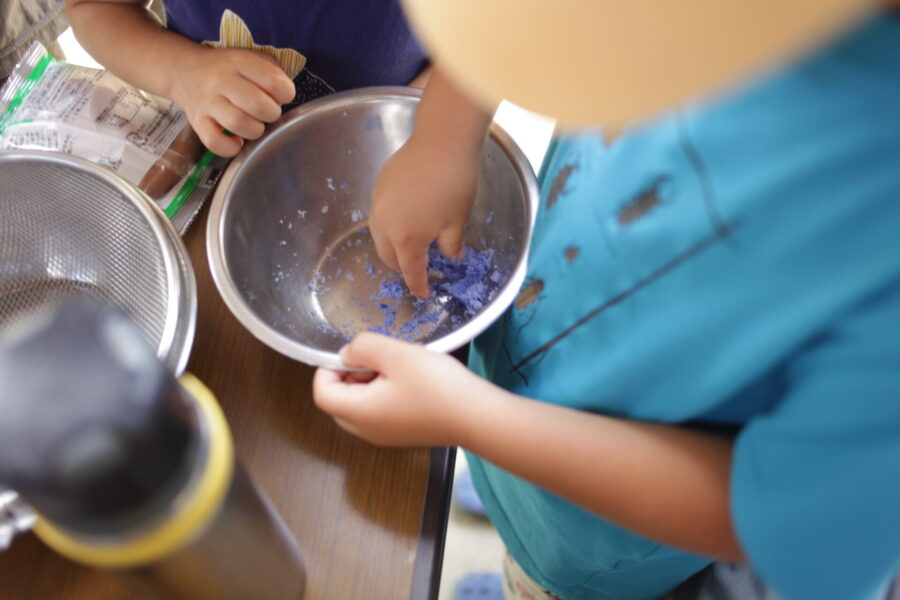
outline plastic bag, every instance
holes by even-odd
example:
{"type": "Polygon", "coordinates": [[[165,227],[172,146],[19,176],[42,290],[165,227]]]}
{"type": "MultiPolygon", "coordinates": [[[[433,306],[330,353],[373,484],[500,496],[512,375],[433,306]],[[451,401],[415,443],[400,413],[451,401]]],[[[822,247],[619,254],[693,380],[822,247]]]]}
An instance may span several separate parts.
{"type": "Polygon", "coordinates": [[[0,91],[0,150],[17,149],[56,151],[84,158],[110,169],[149,195],[183,232],[212,190],[227,161],[206,150],[190,126],[183,111],[170,101],[148,94],[125,83],[107,71],[75,65],[54,59],[41,44],[35,43],[22,58],[0,91]]]}

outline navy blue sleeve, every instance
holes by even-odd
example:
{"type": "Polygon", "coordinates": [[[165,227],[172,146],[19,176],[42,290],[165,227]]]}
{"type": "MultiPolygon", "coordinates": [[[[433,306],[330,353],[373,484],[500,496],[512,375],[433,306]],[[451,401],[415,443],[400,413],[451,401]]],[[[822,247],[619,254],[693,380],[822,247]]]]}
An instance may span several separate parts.
{"type": "Polygon", "coordinates": [[[398,0],[306,0],[302,2],[278,2],[251,0],[166,0],[165,5],[169,29],[198,42],[213,42],[228,47],[247,47],[248,35],[254,45],[298,51],[306,59],[305,68],[297,77],[298,93],[306,100],[313,96],[329,92],[376,85],[406,85],[428,65],[427,57],[408,26],[398,0]],[[234,34],[222,25],[226,12],[235,15],[243,32],[238,37],[241,43],[229,38],[234,34]],[[307,95],[302,88],[309,88],[307,95]]]}

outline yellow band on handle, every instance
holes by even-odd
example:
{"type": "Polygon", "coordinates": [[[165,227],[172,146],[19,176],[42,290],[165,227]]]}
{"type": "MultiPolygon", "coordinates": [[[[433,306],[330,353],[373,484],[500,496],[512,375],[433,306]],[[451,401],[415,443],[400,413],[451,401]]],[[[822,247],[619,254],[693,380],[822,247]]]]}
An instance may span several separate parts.
{"type": "Polygon", "coordinates": [[[234,453],[230,431],[221,409],[210,390],[194,376],[186,373],[180,379],[180,383],[196,400],[202,417],[208,425],[210,446],[204,471],[193,494],[171,518],[153,530],[131,539],[113,543],[90,543],[76,539],[39,516],[33,528],[38,537],[56,552],[72,560],[89,566],[113,569],[133,568],[151,564],[179,549],[207,526],[217,513],[230,487],[234,466],[234,453]]]}

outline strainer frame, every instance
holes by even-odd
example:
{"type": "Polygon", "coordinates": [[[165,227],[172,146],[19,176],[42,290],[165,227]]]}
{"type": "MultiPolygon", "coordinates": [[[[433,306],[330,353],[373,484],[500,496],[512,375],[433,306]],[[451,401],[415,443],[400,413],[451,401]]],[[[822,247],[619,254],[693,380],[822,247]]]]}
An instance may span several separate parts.
{"type": "Polygon", "coordinates": [[[111,171],[85,159],[65,154],[41,151],[19,150],[2,150],[0,154],[0,166],[10,163],[41,163],[75,170],[96,178],[119,193],[120,197],[126,199],[146,222],[161,253],[166,276],[166,311],[165,324],[156,355],[177,375],[182,374],[186,367],[195,336],[198,304],[196,278],[184,244],[171,222],[152,199],[136,187],[111,171]]]}

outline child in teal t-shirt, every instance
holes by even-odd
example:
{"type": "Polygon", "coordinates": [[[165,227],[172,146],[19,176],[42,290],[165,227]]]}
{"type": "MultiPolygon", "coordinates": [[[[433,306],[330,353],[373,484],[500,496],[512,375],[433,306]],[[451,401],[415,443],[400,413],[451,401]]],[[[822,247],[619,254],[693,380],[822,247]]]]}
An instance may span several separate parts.
{"type": "Polygon", "coordinates": [[[748,563],[766,583],[789,600],[860,600],[877,598],[900,567],[900,20],[881,15],[815,56],[729,97],[674,113],[615,137],[597,132],[561,138],[552,148],[541,177],[542,200],[525,285],[517,303],[474,345],[470,364],[478,379],[446,357],[375,335],[361,335],[343,350],[344,362],[378,372],[366,385],[329,370],[316,374],[315,400],[345,428],[376,443],[395,445],[458,445],[467,449],[478,494],[516,562],[534,581],[565,600],[649,600],[663,595],[716,559],[748,563]]]}

